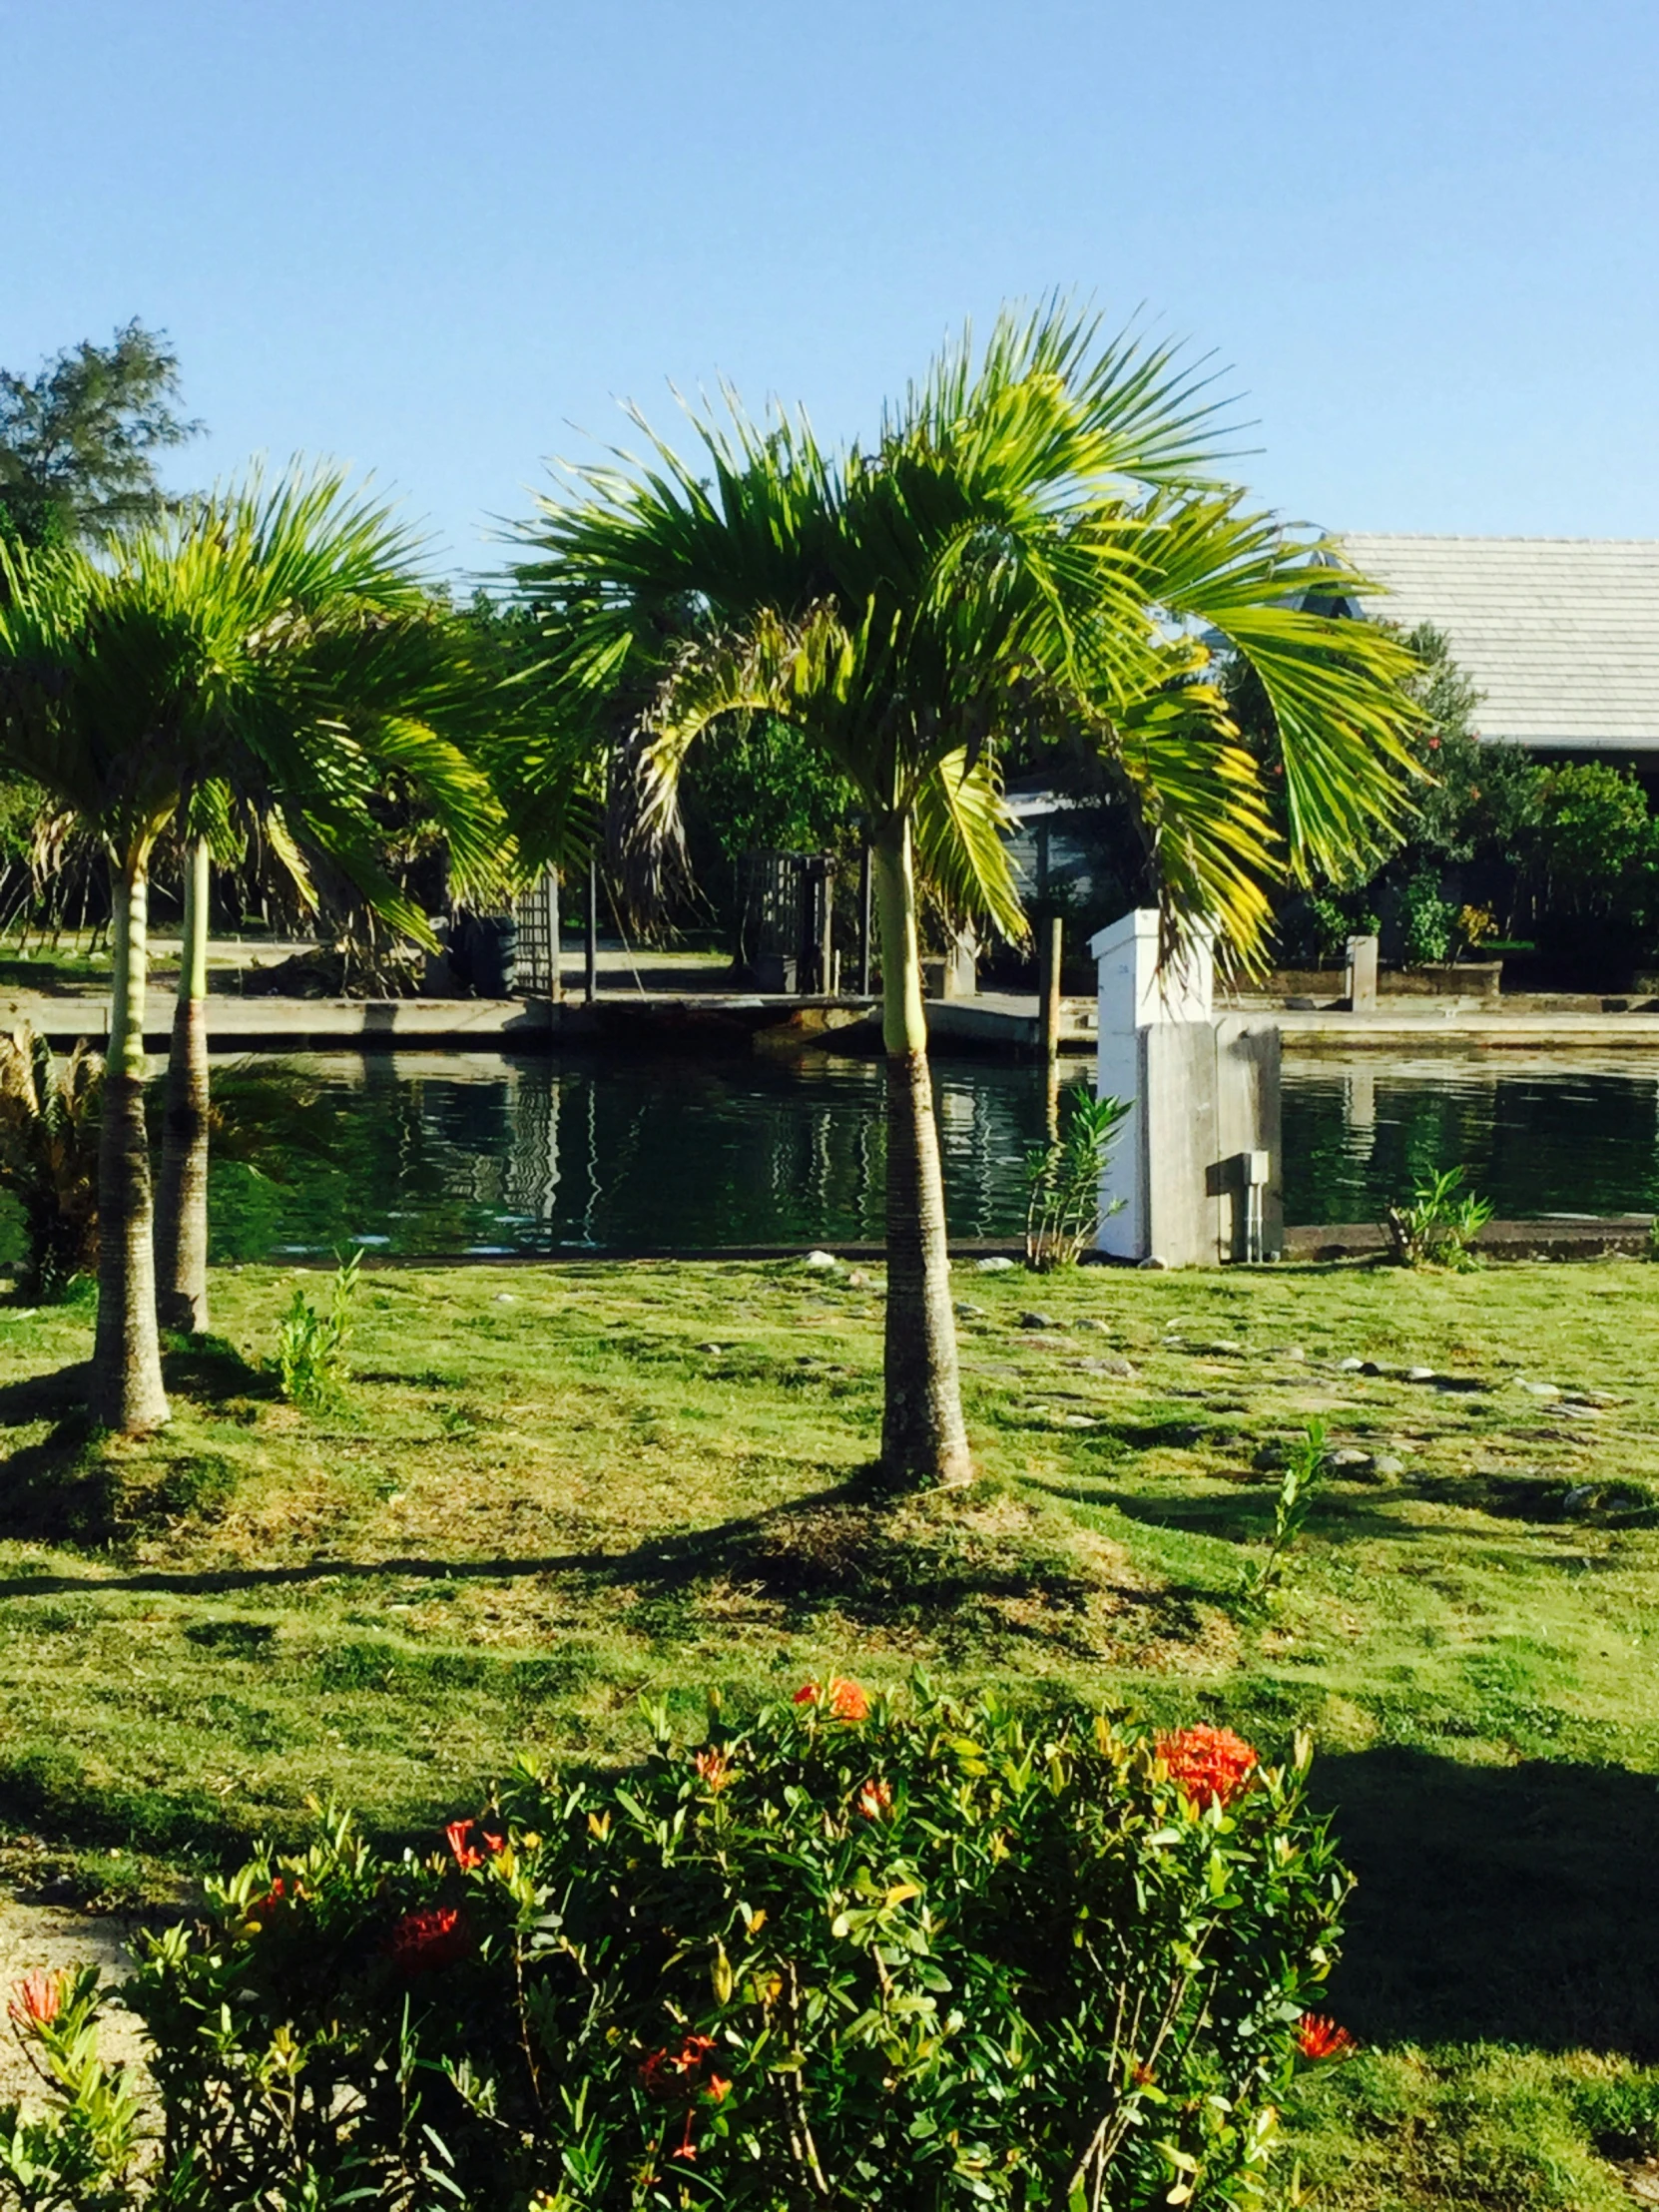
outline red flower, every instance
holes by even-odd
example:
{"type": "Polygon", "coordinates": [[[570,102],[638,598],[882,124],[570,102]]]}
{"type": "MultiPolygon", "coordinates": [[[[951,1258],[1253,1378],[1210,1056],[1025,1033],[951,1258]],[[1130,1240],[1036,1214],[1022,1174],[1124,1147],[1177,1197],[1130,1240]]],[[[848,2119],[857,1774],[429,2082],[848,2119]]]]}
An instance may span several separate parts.
{"type": "Polygon", "coordinates": [[[444,1833],[459,1868],[462,1872],[472,1871],[484,1865],[487,1857],[496,1855],[504,1849],[507,1838],[498,1830],[486,1829],[476,1820],[457,1820],[446,1825],[444,1833]]]}
{"type": "Polygon", "coordinates": [[[726,1754],[716,1747],[696,1753],[694,1760],[695,1770],[708,1789],[717,1794],[729,1784],[732,1778],[731,1763],[726,1754]]]}
{"type": "Polygon", "coordinates": [[[474,1947],[474,1936],[471,1926],[458,1908],[443,1906],[409,1912],[394,1926],[386,1946],[395,1965],[408,1977],[446,1967],[469,1955],[474,1947]]]}
{"type": "Polygon", "coordinates": [[[793,1702],[799,1705],[815,1705],[827,1697],[828,1710],[831,1718],[850,1723],[858,1723],[866,1718],[869,1710],[867,1697],[860,1685],[853,1681],[831,1676],[825,1691],[816,1681],[805,1684],[795,1694],[793,1702]]]}
{"type": "Polygon", "coordinates": [[[1428,749],[1432,751],[1440,749],[1441,740],[1437,737],[1430,737],[1427,742],[1428,749]]]}
{"type": "Polygon", "coordinates": [[[1302,2015],[1297,2032],[1298,2048],[1303,2056],[1311,2061],[1348,2057],[1358,2049],[1357,2041],[1351,2033],[1327,2016],[1310,2012],[1302,2015]]]}
{"type": "Polygon", "coordinates": [[[1202,1804],[1213,1798],[1224,1806],[1247,1785],[1260,1760],[1255,1749],[1229,1730],[1200,1725],[1184,1730],[1158,1734],[1155,1747],[1171,1776],[1187,1796],[1202,1804]]]}
{"type": "Polygon", "coordinates": [[[892,1796],[890,1788],[884,1781],[871,1779],[860,1788],[855,1801],[857,1810],[867,1819],[876,1820],[885,1819],[891,1810],[892,1796]]]}
{"type": "Polygon", "coordinates": [[[287,1895],[283,1878],[276,1877],[266,1894],[261,1898],[252,1902],[248,1909],[248,1918],[262,1927],[278,1914],[287,1901],[287,1895]]]}
{"type": "Polygon", "coordinates": [[[685,2036],[678,2048],[662,2048],[649,2052],[639,2068],[646,2093],[665,2101],[676,2101],[682,2097],[695,2098],[705,2087],[718,2103],[729,2091],[732,2083],[712,2071],[712,2060],[718,2045],[707,2035],[692,2033],[685,2036]]]}
{"type": "Polygon", "coordinates": [[[38,1969],[28,1973],[15,1984],[9,2007],[10,2018],[18,2024],[42,2028],[57,2018],[65,1991],[65,1976],[63,1972],[38,1969]]]}

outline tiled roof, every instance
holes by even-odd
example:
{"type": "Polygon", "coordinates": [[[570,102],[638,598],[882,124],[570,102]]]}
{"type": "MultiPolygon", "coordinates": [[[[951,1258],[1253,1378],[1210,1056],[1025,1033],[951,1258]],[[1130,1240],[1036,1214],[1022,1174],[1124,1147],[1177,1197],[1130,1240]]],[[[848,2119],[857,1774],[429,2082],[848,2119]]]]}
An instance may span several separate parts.
{"type": "Polygon", "coordinates": [[[1388,591],[1364,601],[1364,611],[1410,627],[1427,620],[1447,635],[1454,660],[1484,696],[1474,723],[1483,738],[1539,747],[1605,751],[1659,751],[1659,541],[1391,535],[1351,533],[1341,543],[1354,565],[1388,591]]]}

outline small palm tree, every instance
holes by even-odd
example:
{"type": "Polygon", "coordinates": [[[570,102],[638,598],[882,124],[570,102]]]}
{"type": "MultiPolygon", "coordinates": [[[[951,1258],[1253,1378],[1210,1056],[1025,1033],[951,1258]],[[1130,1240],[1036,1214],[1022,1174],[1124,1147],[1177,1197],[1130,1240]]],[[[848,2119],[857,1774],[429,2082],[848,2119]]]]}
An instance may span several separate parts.
{"type": "Polygon", "coordinates": [[[542,503],[517,578],[542,620],[573,722],[602,737],[624,703],[637,838],[671,837],[677,778],[692,744],[758,709],[795,720],[860,795],[873,844],[887,1062],[887,1295],[882,1462],[905,1482],[962,1480],[971,1466],[959,1399],[939,1158],[926,1057],[917,924],[918,886],[1016,936],[1024,926],[1001,835],[997,755],[1021,730],[1076,734],[1103,755],[1135,809],[1172,929],[1203,921],[1246,959],[1261,956],[1270,914],[1263,879],[1284,866],[1322,866],[1385,844],[1405,809],[1408,656],[1377,630],[1306,609],[1356,585],[1324,542],[1296,539],[1213,476],[1214,406],[1167,350],[1102,337],[1097,323],[1054,310],[1000,317],[981,352],[964,336],[889,415],[873,448],[828,454],[802,419],[694,418],[699,464],[652,436],[648,460],[580,471],[572,497],[542,503]],[[1255,667],[1276,717],[1291,842],[1277,846],[1263,777],[1207,675],[1216,637],[1255,667]]]}
{"type": "Polygon", "coordinates": [[[82,1042],[65,1059],[55,1056],[46,1041],[26,1027],[0,1038],[0,1187],[14,1199],[23,1215],[24,1253],[17,1279],[18,1294],[30,1302],[53,1302],[63,1297],[76,1278],[91,1274],[97,1265],[97,1188],[103,1061],[82,1042]]]}
{"type": "MultiPolygon", "coordinates": [[[[429,936],[424,918],[385,876],[375,857],[374,799],[388,776],[414,781],[442,816],[458,870],[490,875],[500,864],[499,815],[484,775],[440,725],[466,723],[479,702],[453,623],[430,603],[412,567],[413,543],[382,508],[348,495],[337,473],[293,474],[269,492],[258,482],[107,547],[97,561],[77,548],[0,549],[0,763],[33,780],[102,840],[111,860],[114,969],[99,1184],[100,1292],[92,1410],[107,1426],[140,1431],[168,1418],[159,1355],[152,1199],[143,1101],[149,869],[158,838],[178,817],[191,839],[231,833],[238,808],[254,809],[301,874],[303,844],[323,852],[416,937],[429,936]]],[[[205,1320],[206,1056],[201,948],[207,923],[200,855],[192,854],[193,900],[176,1035],[183,1072],[169,1119],[179,1174],[169,1187],[178,1216],[163,1244],[196,1328],[205,1320]]]]}

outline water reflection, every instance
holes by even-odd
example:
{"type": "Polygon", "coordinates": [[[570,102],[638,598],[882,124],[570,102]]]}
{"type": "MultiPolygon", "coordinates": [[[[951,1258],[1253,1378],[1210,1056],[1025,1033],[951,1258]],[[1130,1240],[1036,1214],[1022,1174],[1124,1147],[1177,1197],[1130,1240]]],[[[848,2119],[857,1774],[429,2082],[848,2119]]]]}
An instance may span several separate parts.
{"type": "Polygon", "coordinates": [[[1287,1062],[1284,1072],[1285,1209],[1288,1224],[1375,1220],[1388,1200],[1402,1196],[1429,1168],[1462,1163],[1468,1187],[1491,1199],[1501,1219],[1659,1211],[1659,1066],[1645,1056],[1574,1059],[1505,1055],[1436,1055],[1382,1065],[1375,1056],[1287,1062]]]}
{"type": "MultiPolygon", "coordinates": [[[[331,1140],[329,1162],[287,1189],[221,1161],[212,1169],[213,1254],[222,1261],[328,1250],[354,1237],[399,1253],[692,1250],[741,1245],[831,1243],[881,1238],[884,1185],[883,1072],[879,1063],[832,1056],[705,1061],[430,1054],[317,1060],[331,1140]]],[[[1430,1166],[1463,1162],[1470,1182],[1507,1218],[1659,1211],[1659,1062],[1438,1054],[1386,1065],[1373,1055],[1288,1062],[1283,1075],[1286,1220],[1292,1224],[1372,1220],[1430,1166]]],[[[1024,1226],[1023,1156],[1044,1134],[1041,1072],[980,1061],[940,1061],[933,1067],[949,1223],[957,1237],[1012,1237],[1024,1226]]],[[[18,1256],[16,1215],[0,1205],[0,1262],[18,1256]]]]}
{"type": "MultiPolygon", "coordinates": [[[[335,1157],[292,1190],[262,1182],[235,1165],[215,1166],[213,1193],[214,1254],[225,1261],[328,1247],[352,1236],[405,1252],[695,1249],[734,1245],[879,1238],[884,1192],[884,1075],[879,1063],[821,1055],[786,1061],[529,1059],[447,1054],[319,1061],[335,1157]]],[[[1007,1236],[1023,1227],[1023,1156],[1042,1135],[1042,1087],[1030,1069],[941,1064],[934,1069],[949,1225],[956,1236],[1007,1236]]]]}

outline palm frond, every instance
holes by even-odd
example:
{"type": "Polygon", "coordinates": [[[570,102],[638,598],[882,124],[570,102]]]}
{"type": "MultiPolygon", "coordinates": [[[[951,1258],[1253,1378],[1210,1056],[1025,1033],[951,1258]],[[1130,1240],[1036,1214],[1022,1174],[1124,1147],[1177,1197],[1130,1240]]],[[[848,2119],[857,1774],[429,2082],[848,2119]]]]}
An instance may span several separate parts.
{"type": "Polygon", "coordinates": [[[987,919],[1009,941],[1020,941],[1028,931],[1005,839],[1012,823],[990,763],[983,759],[971,766],[964,751],[941,760],[917,789],[913,817],[918,872],[954,916],[987,919]]]}

